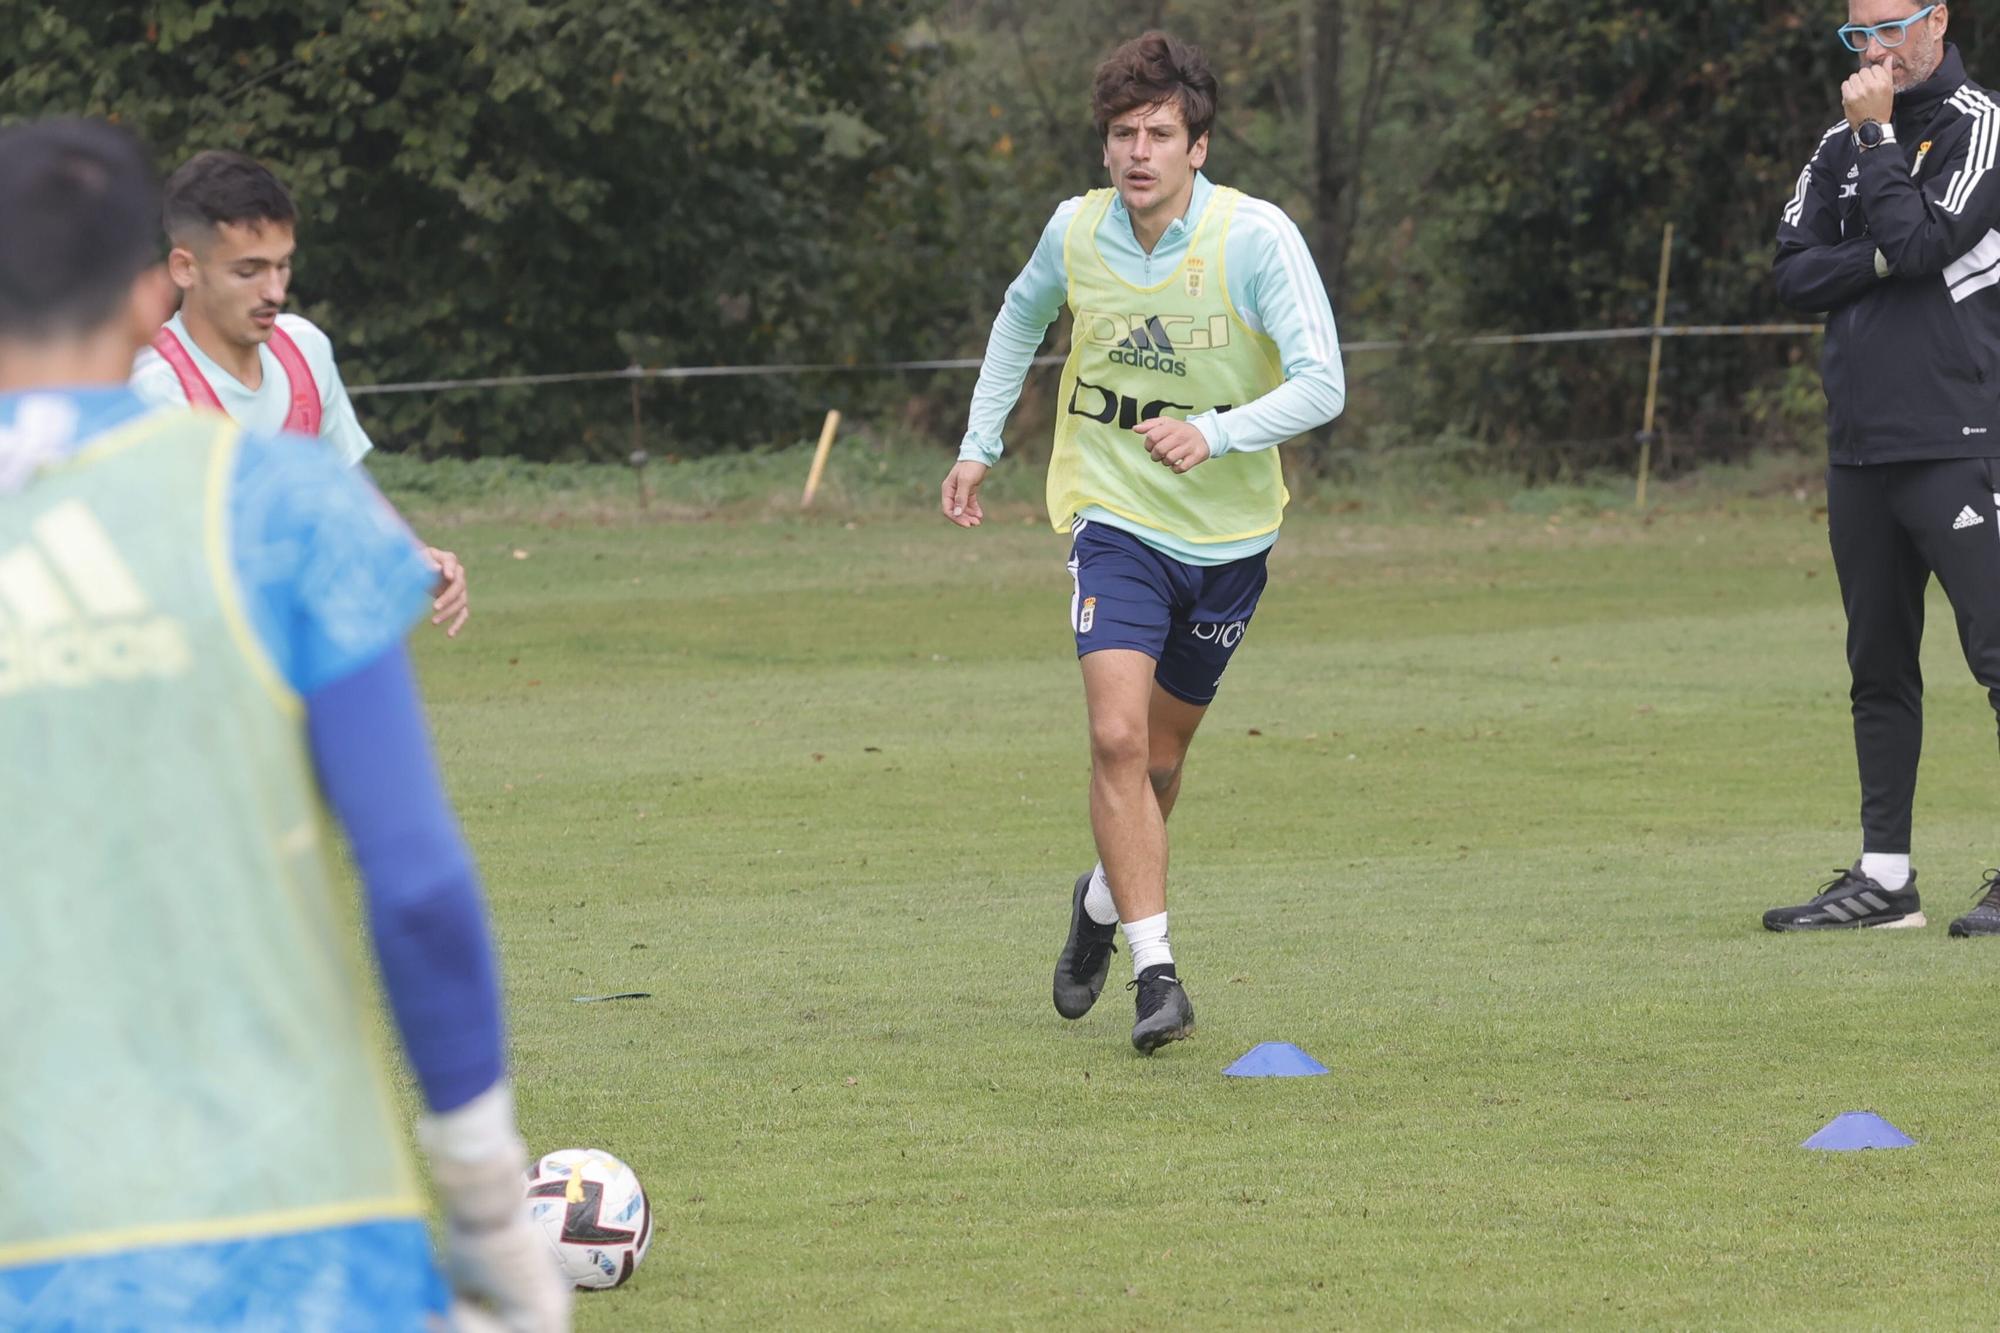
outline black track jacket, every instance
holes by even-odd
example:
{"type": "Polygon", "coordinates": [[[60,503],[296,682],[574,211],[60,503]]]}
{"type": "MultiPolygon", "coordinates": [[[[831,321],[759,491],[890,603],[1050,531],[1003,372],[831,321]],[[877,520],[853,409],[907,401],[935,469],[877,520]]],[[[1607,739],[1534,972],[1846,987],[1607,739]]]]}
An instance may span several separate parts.
{"type": "Polygon", "coordinates": [[[1949,43],[1933,77],[1894,98],[1895,143],[1862,153],[1844,119],[1825,132],[1783,212],[1774,264],[1777,293],[1791,308],[1829,312],[1821,369],[1828,404],[1829,462],[1853,464],[2000,456],[2000,198],[2000,101],[1967,79],[1958,49],[1949,43]],[[1878,250],[1891,274],[1877,277],[1878,250]]]}

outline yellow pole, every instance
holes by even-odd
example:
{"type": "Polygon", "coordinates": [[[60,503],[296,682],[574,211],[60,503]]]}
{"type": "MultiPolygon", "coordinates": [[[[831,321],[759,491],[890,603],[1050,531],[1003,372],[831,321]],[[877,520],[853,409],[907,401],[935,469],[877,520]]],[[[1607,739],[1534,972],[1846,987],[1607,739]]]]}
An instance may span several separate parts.
{"type": "Polygon", "coordinates": [[[825,466],[840,420],[839,410],[830,410],[825,418],[801,501],[801,508],[808,507],[812,502],[822,479],[825,466]]]}
{"type": "Polygon", "coordinates": [[[1640,450],[1635,506],[1642,510],[1646,507],[1651,445],[1653,440],[1657,389],[1662,347],[1661,328],[1664,322],[1668,290],[1673,225],[1669,220],[1664,227],[1660,256],[1647,388],[1641,431],[1639,435],[1640,450]]]}

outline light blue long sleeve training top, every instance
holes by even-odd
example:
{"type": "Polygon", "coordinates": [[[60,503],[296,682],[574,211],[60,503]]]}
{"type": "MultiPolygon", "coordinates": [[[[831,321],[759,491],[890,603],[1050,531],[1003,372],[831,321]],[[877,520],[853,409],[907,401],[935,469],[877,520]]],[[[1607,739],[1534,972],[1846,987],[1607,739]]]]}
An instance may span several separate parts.
{"type": "MultiPolygon", "coordinates": [[[[1344,408],[1346,388],[1335,321],[1323,283],[1296,224],[1277,206],[1245,195],[1237,209],[1224,250],[1228,295],[1246,324],[1276,341],[1286,381],[1260,398],[1226,412],[1208,411],[1189,418],[1208,442],[1212,456],[1266,449],[1330,421],[1344,408]]],[[[1027,265],[1009,287],[993,327],[975,389],[959,460],[995,464],[1004,450],[1002,432],[1044,336],[1066,302],[1069,278],[1064,259],[1064,239],[1083,197],[1062,202],[1046,225],[1027,265]]],[[[1139,245],[1123,199],[1114,199],[1096,235],[1100,254],[1116,275],[1137,286],[1155,286],[1181,263],[1215,188],[1205,176],[1197,172],[1187,214],[1171,222],[1150,254],[1139,245]]],[[[1221,545],[1196,545],[1090,505],[1079,517],[1123,529],[1176,559],[1190,564],[1214,565],[1256,554],[1276,541],[1275,533],[1221,545]]]]}

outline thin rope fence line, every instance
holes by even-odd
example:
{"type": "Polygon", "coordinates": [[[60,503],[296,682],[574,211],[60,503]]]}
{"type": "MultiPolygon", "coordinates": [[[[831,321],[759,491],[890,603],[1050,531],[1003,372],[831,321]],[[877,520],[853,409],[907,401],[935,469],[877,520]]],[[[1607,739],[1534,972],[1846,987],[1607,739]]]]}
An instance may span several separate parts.
{"type": "MultiPolygon", "coordinates": [[[[978,369],[984,362],[981,357],[858,363],[797,363],[650,368],[634,365],[618,370],[500,376],[348,386],[349,396],[422,393],[611,381],[680,380],[715,378],[978,369]]],[[[1807,335],[1822,332],[1824,326],[1807,322],[1743,325],[1644,326],[1612,329],[1387,340],[1360,340],[1341,343],[1342,352],[1371,353],[1457,346],[1505,346],[1572,343],[1658,337],[1689,337],[1807,335]]],[[[1032,365],[1062,365],[1065,355],[1034,357],[1032,365]]]]}

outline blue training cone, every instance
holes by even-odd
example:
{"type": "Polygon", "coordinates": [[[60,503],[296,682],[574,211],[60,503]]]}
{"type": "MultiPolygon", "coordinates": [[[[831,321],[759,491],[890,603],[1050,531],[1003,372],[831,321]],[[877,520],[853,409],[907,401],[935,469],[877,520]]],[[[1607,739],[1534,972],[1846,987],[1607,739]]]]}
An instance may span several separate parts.
{"type": "Polygon", "coordinates": [[[1225,1075],[1235,1077],[1290,1077],[1324,1075],[1329,1070],[1294,1044],[1281,1042],[1264,1042],[1255,1046],[1223,1071],[1225,1075]]]}
{"type": "Polygon", "coordinates": [[[1855,1111],[1840,1114],[1800,1146],[1808,1149],[1836,1151],[1914,1147],[1916,1142],[1885,1119],[1871,1112],[1855,1111]]]}

